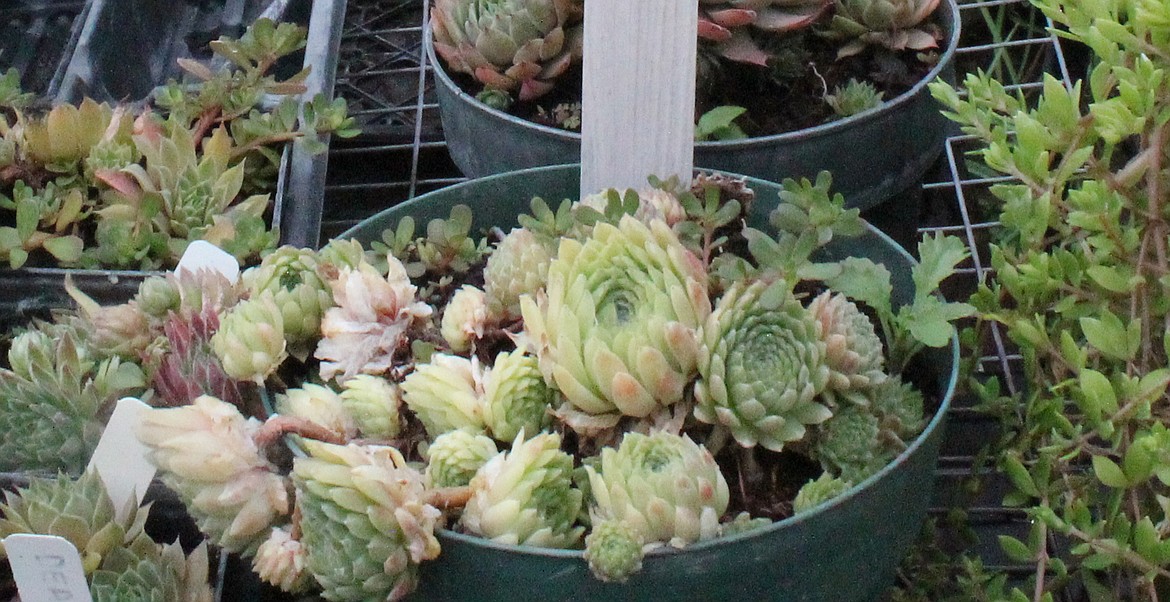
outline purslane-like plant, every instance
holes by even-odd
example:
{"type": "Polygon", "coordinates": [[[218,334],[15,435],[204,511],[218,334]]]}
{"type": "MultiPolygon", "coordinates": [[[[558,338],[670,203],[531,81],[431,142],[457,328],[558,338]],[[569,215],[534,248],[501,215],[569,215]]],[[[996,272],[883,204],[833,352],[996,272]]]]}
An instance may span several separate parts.
{"type": "Polygon", "coordinates": [[[990,253],[994,273],[972,299],[984,319],[1001,324],[1022,355],[1025,389],[1016,396],[1004,395],[995,379],[982,386],[986,409],[1004,420],[1005,436],[992,451],[1015,488],[1004,502],[1024,508],[1033,520],[1028,538],[1000,537],[1003,548],[1014,560],[1036,564],[1034,582],[1006,593],[1013,600],[1050,600],[1075,583],[1095,600],[1164,599],[1170,580],[1170,447],[1167,387],[1170,382],[1170,297],[1168,293],[1170,219],[1165,198],[1170,186],[1170,85],[1166,79],[1170,63],[1170,6],[1156,1],[1076,3],[1057,0],[1037,0],[1033,3],[1061,27],[1057,34],[1087,45],[1096,57],[1086,80],[1068,88],[1049,76],[1034,107],[984,73],[969,75],[966,98],[942,82],[931,89],[965,130],[987,143],[980,153],[987,165],[1014,178],[991,189],[1002,203],[1000,234],[990,253]]]}

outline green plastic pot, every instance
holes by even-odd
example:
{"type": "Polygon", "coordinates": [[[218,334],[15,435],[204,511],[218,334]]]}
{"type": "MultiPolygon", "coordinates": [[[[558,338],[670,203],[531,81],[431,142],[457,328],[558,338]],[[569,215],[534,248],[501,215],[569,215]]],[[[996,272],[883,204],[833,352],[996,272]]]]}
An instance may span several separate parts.
{"type": "MultiPolygon", "coordinates": [[[[939,156],[951,127],[927,88],[927,83],[938,77],[954,81],[953,61],[959,38],[959,12],[955,0],[942,0],[937,11],[945,33],[937,65],[911,89],[873,109],[826,124],[787,133],[743,140],[696,142],[693,161],[697,167],[737,173],[768,180],[778,180],[787,177],[812,177],[824,169],[833,173],[835,188],[845,196],[847,206],[868,209],[891,199],[916,184],[939,156]]],[[[452,79],[436,56],[429,33],[426,37],[428,59],[434,70],[435,88],[445,140],[454,163],[469,179],[539,166],[579,163],[581,136],[577,133],[536,124],[489,107],[462,90],[452,79]]]]}
{"type": "MultiPolygon", "coordinates": [[[[422,564],[417,600],[659,600],[768,600],[846,602],[873,600],[892,584],[894,571],[919,532],[926,513],[941,439],[943,417],[951,401],[957,377],[958,343],[955,337],[950,346],[918,364],[930,373],[922,376],[930,397],[938,398],[937,410],[922,434],[890,465],[831,502],[809,512],[742,535],[699,543],[680,550],[658,550],[647,555],[641,571],[624,584],[604,584],[593,577],[581,552],[503,545],[448,530],[438,534],[443,549],[439,559],[422,564]]],[[[529,199],[538,195],[554,206],[563,198],[577,198],[579,167],[569,165],[531,169],[475,180],[427,194],[374,215],[341,235],[367,243],[381,239],[381,233],[409,214],[420,224],[435,217],[446,218],[453,205],[464,204],[473,208],[475,229],[497,226],[507,230],[517,225],[517,214],[529,212],[529,199]]],[[[862,237],[832,242],[824,259],[862,255],[882,264],[891,271],[896,303],[908,302],[913,290],[909,272],[913,259],[900,247],[873,227],[862,237]]],[[[766,228],[768,214],[778,201],[779,185],[749,178],[748,183],[757,195],[748,223],[766,228]]]]}

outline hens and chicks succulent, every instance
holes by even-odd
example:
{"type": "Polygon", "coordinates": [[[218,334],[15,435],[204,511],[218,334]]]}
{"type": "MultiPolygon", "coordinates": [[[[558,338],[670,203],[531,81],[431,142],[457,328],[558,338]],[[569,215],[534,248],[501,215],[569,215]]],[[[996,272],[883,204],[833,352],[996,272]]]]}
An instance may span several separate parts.
{"type": "MultiPolygon", "coordinates": [[[[794,48],[807,45],[802,36],[806,34],[834,45],[837,60],[858,55],[871,48],[878,52],[928,52],[937,48],[943,31],[930,19],[940,0],[700,0],[698,6],[699,90],[721,85],[723,72],[782,81],[806,70],[808,61],[794,48]]],[[[514,101],[531,102],[558,89],[557,79],[579,66],[583,53],[584,0],[434,0],[430,24],[435,51],[450,71],[470,75],[481,88],[476,90],[478,99],[497,109],[507,109],[514,101]]],[[[851,80],[851,85],[832,92],[824,89],[824,99],[836,115],[846,116],[881,102],[871,90],[851,87],[858,82],[851,80]]],[[[570,130],[579,127],[579,118],[563,116],[547,119],[570,130]]],[[[575,103],[561,103],[549,112],[539,105],[537,115],[566,113],[575,103]]]]}
{"type": "Polygon", "coordinates": [[[13,71],[0,82],[0,207],[10,214],[10,225],[0,226],[0,258],[16,269],[26,264],[129,269],[154,269],[173,266],[191,240],[208,240],[248,263],[276,245],[278,234],[269,222],[276,175],[283,145],[301,137],[314,149],[324,148],[316,137],[327,132],[345,136],[353,134],[343,100],[329,102],[323,97],[299,102],[307,70],[283,80],[271,74],[275,63],[305,46],[305,30],[293,24],[259,20],[238,39],[219,39],[211,47],[226,64],[218,72],[196,61],[180,60],[194,83],[173,82],[156,90],[145,105],[110,105],[86,99],[77,105],[61,104],[46,111],[35,108],[29,97],[12,89],[16,81],[13,71]]]}
{"type": "MultiPolygon", "coordinates": [[[[932,322],[940,314],[961,315],[965,308],[933,299],[895,308],[869,291],[890,291],[888,272],[864,258],[818,264],[814,251],[834,237],[861,233],[862,221],[827,192],[829,182],[786,182],[770,233],[742,226],[754,199],[742,181],[702,175],[689,190],[667,182],[641,193],[610,191],[553,208],[536,198],[516,229],[477,234],[466,206],[416,232],[413,220],[405,218],[367,249],[352,241],[333,241],[317,252],[281,247],[234,281],[204,269],[148,278],[130,303],[104,308],[81,299],[82,312],[37,325],[18,338],[0,384],[76,391],[44,406],[3,398],[0,421],[19,414],[37,432],[71,429],[85,443],[100,433],[102,409],[117,395],[140,394],[153,403],[138,430],[162,476],[215,546],[250,556],[261,578],[290,592],[320,588],[329,600],[378,600],[406,595],[419,581],[419,566],[441,554],[437,530],[445,526],[504,544],[579,549],[598,578],[620,582],[636,572],[646,554],[755,528],[832,498],[885,467],[925,425],[924,398],[898,375],[907,354],[925,346],[911,333],[950,327],[932,322]],[[789,478],[796,489],[811,465],[823,472],[781,510],[752,501],[759,492],[729,489],[746,467],[803,463],[789,478]],[[123,344],[92,347],[98,337],[123,344]]],[[[919,249],[933,274],[915,281],[935,285],[962,257],[959,242],[939,238],[919,249]]],[[[79,470],[77,461],[56,467],[44,452],[40,467],[79,470]]]]}

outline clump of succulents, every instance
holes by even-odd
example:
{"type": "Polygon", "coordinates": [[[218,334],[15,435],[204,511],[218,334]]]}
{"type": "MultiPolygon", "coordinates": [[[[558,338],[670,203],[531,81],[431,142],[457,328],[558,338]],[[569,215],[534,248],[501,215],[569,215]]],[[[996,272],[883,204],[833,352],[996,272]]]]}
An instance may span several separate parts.
{"type": "Polygon", "coordinates": [[[327,102],[323,97],[300,102],[306,71],[282,80],[271,73],[278,60],[305,46],[305,30],[295,25],[260,19],[239,39],[219,39],[211,47],[227,66],[218,71],[195,61],[179,61],[195,82],[191,85],[174,82],[159,89],[146,107],[112,106],[86,99],[77,105],[61,104],[40,115],[14,95],[4,107],[12,112],[0,122],[0,206],[13,223],[0,227],[0,258],[14,268],[47,262],[64,267],[151,269],[175,265],[190,241],[206,240],[251,263],[276,245],[277,233],[268,216],[272,215],[270,192],[274,190],[281,148],[294,139],[304,139],[310,150],[324,150],[317,138],[323,134],[354,135],[342,100],[327,102]],[[263,102],[266,94],[280,99],[275,106],[263,102]]]}
{"type": "Polygon", "coordinates": [[[143,371],[137,364],[114,357],[100,357],[77,330],[65,324],[40,323],[14,337],[8,353],[9,369],[0,369],[0,426],[5,434],[0,440],[0,471],[45,470],[81,474],[103,431],[102,415],[111,410],[113,402],[124,396],[141,394],[147,383],[143,371]]]}
{"type": "MultiPolygon", "coordinates": [[[[96,602],[127,600],[169,600],[187,602],[209,602],[213,599],[210,586],[207,546],[201,543],[187,556],[178,543],[160,545],[149,538],[143,531],[149,508],[136,508],[132,499],[121,519],[97,472],[89,471],[76,478],[60,475],[55,478],[33,478],[27,486],[5,494],[5,500],[0,506],[0,540],[15,534],[51,535],[64,538],[78,550],[91,595],[96,602]]],[[[4,546],[0,543],[0,562],[7,558],[4,546]]]]}
{"type": "MultiPolygon", "coordinates": [[[[936,60],[943,31],[935,15],[940,0],[699,0],[697,8],[697,120],[696,140],[723,140],[780,133],[846,117],[880,105],[885,94],[897,95],[918,81],[936,60]],[[809,107],[797,117],[788,117],[758,97],[779,94],[788,103],[809,107]],[[739,124],[732,124],[734,110],[747,114],[739,124]]],[[[572,131],[581,131],[578,59],[582,56],[583,0],[433,0],[430,26],[435,52],[462,87],[491,109],[509,112],[537,124],[572,131]]]]}
{"type": "MultiPolygon", "coordinates": [[[[277,250],[234,282],[208,273],[180,273],[147,281],[133,303],[154,335],[143,368],[163,407],[147,410],[138,433],[166,484],[177,492],[212,543],[250,557],[263,580],[294,593],[320,588],[329,600],[398,599],[416,587],[420,565],[441,553],[436,532],[442,525],[504,544],[579,549],[599,578],[619,582],[637,571],[647,553],[759,528],[839,495],[889,463],[922,430],[927,404],[899,375],[917,350],[950,342],[950,319],[968,310],[930,294],[962,258],[961,243],[938,237],[922,242],[913,298],[896,308],[888,271],[860,257],[823,262],[814,251],[835,238],[863,232],[859,216],[828,190],[829,180],[786,182],[766,231],[742,226],[754,198],[741,181],[704,175],[687,188],[672,180],[640,192],[607,192],[553,209],[538,199],[515,231],[474,231],[469,208],[459,208],[416,235],[412,223],[394,225],[370,253],[357,244],[333,242],[320,251],[277,250]],[[794,500],[771,504],[751,467],[792,461],[823,473],[794,500]],[[305,325],[321,314],[315,335],[282,327],[285,319],[305,325]],[[194,394],[201,385],[232,395],[194,394]],[[198,386],[177,385],[185,374],[198,386]]],[[[15,347],[14,371],[27,370],[32,343],[53,350],[45,334],[15,347]]],[[[74,321],[100,315],[93,307],[74,321]]]]}

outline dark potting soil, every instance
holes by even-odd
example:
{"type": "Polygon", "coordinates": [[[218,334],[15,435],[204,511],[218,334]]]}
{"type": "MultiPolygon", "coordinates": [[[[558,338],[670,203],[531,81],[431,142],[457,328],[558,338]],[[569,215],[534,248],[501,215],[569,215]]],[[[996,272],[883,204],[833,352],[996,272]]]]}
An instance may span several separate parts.
{"type": "MultiPolygon", "coordinates": [[[[748,111],[734,122],[750,137],[773,135],[811,127],[839,119],[825,100],[825,96],[845,86],[851,79],[869,83],[888,101],[903,93],[920,81],[933,67],[938,57],[937,52],[893,51],[882,48],[869,48],[858,55],[837,59],[838,45],[812,34],[794,34],[770,48],[774,56],[766,68],[732,62],[714,55],[700,45],[698,70],[700,86],[696,91],[696,122],[699,116],[719,106],[741,106],[748,111]]],[[[569,112],[565,108],[581,102],[581,71],[578,64],[559,78],[557,89],[533,101],[515,102],[507,111],[514,116],[547,126],[579,131],[579,120],[569,128],[561,122],[569,112]]],[[[450,73],[451,77],[465,92],[475,95],[483,86],[466,74],[450,73]]]]}

